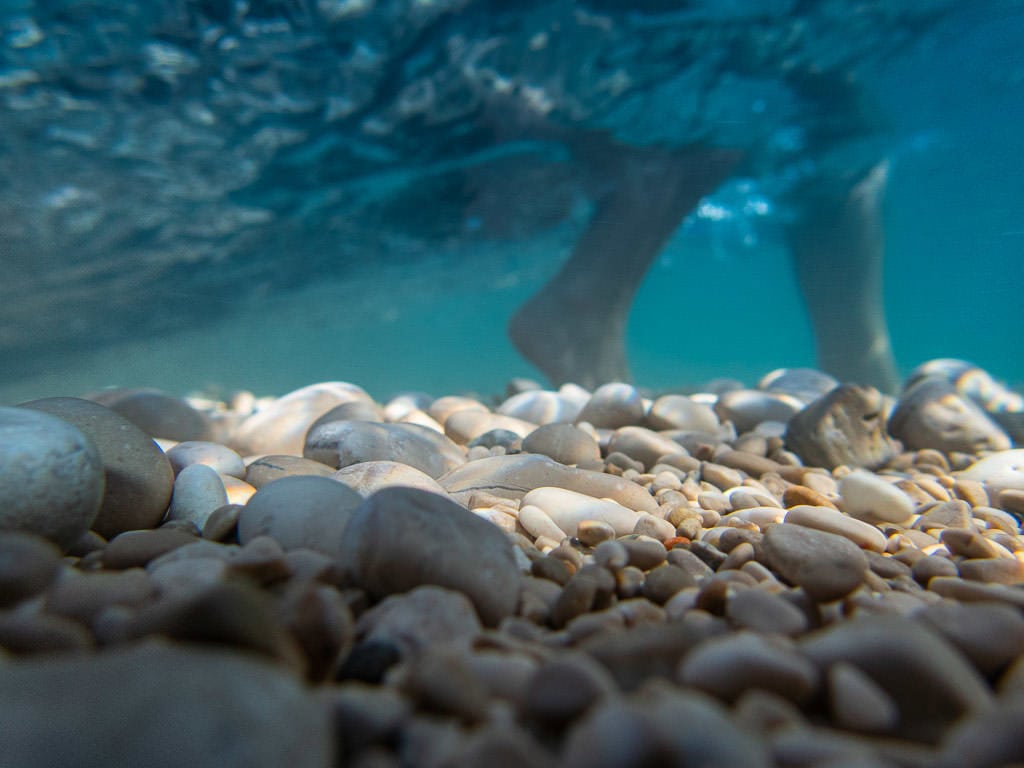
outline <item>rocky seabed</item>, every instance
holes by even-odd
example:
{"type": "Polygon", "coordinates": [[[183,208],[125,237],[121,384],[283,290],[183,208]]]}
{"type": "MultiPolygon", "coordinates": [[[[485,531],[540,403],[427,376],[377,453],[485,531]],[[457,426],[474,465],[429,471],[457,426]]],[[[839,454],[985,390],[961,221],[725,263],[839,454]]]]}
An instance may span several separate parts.
{"type": "Polygon", "coordinates": [[[916,369],[897,398],[804,369],[776,370],[753,388],[723,385],[705,393],[650,396],[625,383],[552,391],[517,379],[504,399],[402,395],[380,404],[354,383],[322,382],[278,398],[180,399],[155,390],[116,389],[77,398],[47,398],[0,410],[0,766],[360,766],[582,766],[993,767],[1024,763],[1024,459],[1021,398],[966,362],[939,360],[916,369]]]}

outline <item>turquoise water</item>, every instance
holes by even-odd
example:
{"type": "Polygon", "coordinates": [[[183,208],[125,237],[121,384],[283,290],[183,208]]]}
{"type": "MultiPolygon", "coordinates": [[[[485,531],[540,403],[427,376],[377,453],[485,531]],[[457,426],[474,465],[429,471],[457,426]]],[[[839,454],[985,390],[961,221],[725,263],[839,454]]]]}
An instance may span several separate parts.
{"type": "MultiPolygon", "coordinates": [[[[544,217],[547,188],[517,188],[507,200],[526,210],[523,226],[495,238],[474,232],[472,216],[428,184],[415,198],[401,198],[408,178],[446,179],[486,148],[474,134],[401,129],[340,149],[331,137],[349,136],[348,117],[325,116],[359,84],[299,75],[335,65],[327,58],[303,63],[296,37],[320,38],[316,18],[331,4],[269,4],[249,42],[267,40],[302,67],[271,67],[245,84],[253,118],[224,127],[239,105],[219,106],[211,81],[232,87],[201,37],[166,29],[172,5],[154,4],[152,25],[128,26],[113,11],[107,37],[75,32],[103,19],[103,7],[69,4],[60,15],[41,3],[4,3],[3,111],[14,126],[0,142],[0,225],[6,278],[0,288],[0,401],[78,393],[108,385],[155,386],[181,393],[192,391],[280,393],[317,380],[350,379],[382,397],[399,390],[500,392],[509,377],[541,375],[518,356],[503,334],[508,316],[557,270],[585,220],[585,206],[559,225],[544,217]],[[355,167],[381,169],[369,186],[347,180],[355,167]],[[78,56],[90,62],[70,77],[78,56]]],[[[966,357],[1011,384],[1024,384],[1024,357],[1018,352],[1024,292],[1024,142],[1019,129],[1024,113],[1024,3],[977,3],[917,39],[900,39],[894,59],[867,61],[872,46],[850,34],[847,55],[888,128],[884,145],[893,166],[886,201],[885,295],[893,347],[902,373],[930,357],[966,357]]],[[[652,388],[692,387],[717,376],[753,381],[772,368],[814,364],[813,339],[778,230],[777,213],[684,225],[649,271],[635,301],[626,336],[631,370],[637,382],[652,388]]],[[[411,21],[401,2],[375,4],[351,48],[333,48],[348,63],[363,44],[386,51],[385,33],[411,21]]],[[[452,30],[471,37],[481,20],[467,21],[452,7],[415,56],[398,46],[389,54],[408,71],[423,71],[452,30]]],[[[727,84],[715,91],[716,108],[774,92],[754,79],[756,86],[727,84]]],[[[197,33],[226,35],[238,21],[210,21],[199,12],[213,5],[187,4],[197,33]]],[[[610,124],[586,84],[576,84],[594,125],[610,124]]],[[[682,104],[649,102],[678,119],[681,144],[692,124],[682,104]]],[[[529,3],[520,12],[525,20],[564,3],[529,3]]],[[[781,11],[764,29],[778,29],[793,20],[781,11]]],[[[628,49],[628,36],[601,44],[628,49]]],[[[909,15],[930,4],[905,3],[909,15]]]]}

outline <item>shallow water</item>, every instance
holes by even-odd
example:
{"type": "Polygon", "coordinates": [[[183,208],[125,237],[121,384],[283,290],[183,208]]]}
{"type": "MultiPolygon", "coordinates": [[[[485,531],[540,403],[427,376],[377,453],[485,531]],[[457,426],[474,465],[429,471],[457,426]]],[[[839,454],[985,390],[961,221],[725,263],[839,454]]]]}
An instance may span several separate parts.
{"type": "MultiPolygon", "coordinates": [[[[545,229],[536,210],[526,212],[525,233],[486,238],[472,231],[473,217],[452,224],[452,201],[428,193],[381,212],[364,204],[369,196],[392,201],[408,173],[423,173],[423,155],[407,129],[377,140],[395,156],[377,166],[372,183],[351,187],[345,167],[324,170],[322,113],[284,104],[288,97],[324,98],[315,79],[298,85],[281,75],[304,69],[268,68],[256,111],[277,121],[239,122],[223,135],[204,118],[202,92],[174,86],[200,77],[171,54],[186,45],[165,28],[112,25],[106,37],[57,33],[105,19],[97,7],[69,3],[59,24],[42,4],[6,5],[1,110],[16,128],[0,141],[0,220],[5,278],[0,293],[0,402],[86,391],[109,385],[158,386],[173,392],[250,390],[277,394],[317,379],[352,379],[382,398],[400,389],[497,392],[511,376],[539,376],[503,335],[508,316],[558,268],[586,217],[584,211],[545,229]],[[216,154],[276,144],[262,182],[240,187],[231,176],[253,170],[216,154]],[[77,105],[32,122],[29,102],[46,94],[72,97],[77,105]],[[53,59],[47,45],[74,39],[91,46],[111,45],[109,58],[67,46],[53,59]],[[162,122],[173,118],[194,129],[178,148],[154,146],[175,132],[162,122]],[[135,73],[166,90],[156,93],[112,92],[135,73]],[[73,90],[63,69],[75,68],[76,58],[89,61],[73,90]],[[149,60],[116,52],[117,40],[131,50],[149,42],[149,60]],[[212,149],[203,144],[218,135],[228,143],[212,149]],[[172,41],[177,48],[153,49],[153,42],[172,41]]],[[[1024,2],[977,3],[905,46],[905,53],[883,63],[864,62],[860,76],[891,129],[885,143],[893,167],[885,206],[886,240],[885,292],[893,345],[902,373],[929,357],[966,357],[1010,383],[1024,384],[1024,358],[1015,350],[1021,327],[1024,173],[1024,62],[1014,41],[1024,38],[1024,2]]],[[[652,267],[636,299],[626,338],[634,379],[651,388],[689,387],[719,376],[752,381],[774,367],[814,364],[813,338],[778,236],[778,213],[741,215],[743,200],[728,189],[717,197],[730,215],[720,221],[690,219],[652,267]]],[[[313,34],[294,13],[325,14],[329,4],[265,6],[263,41],[313,34]]],[[[480,149],[426,133],[422,144],[447,164],[480,149]]],[[[379,3],[366,19],[368,39],[402,15],[401,3],[379,3]]],[[[157,4],[153,15],[174,18],[173,4],[157,4]]],[[[793,21],[780,11],[765,34],[793,21]]],[[[509,201],[530,209],[530,188],[509,201]]],[[[331,79],[332,99],[343,95],[344,84],[331,79]]],[[[849,57],[872,47],[850,41],[849,57]]],[[[344,117],[332,123],[351,139],[344,117]]],[[[415,70],[412,54],[395,59],[415,70]]],[[[208,6],[184,4],[194,14],[208,6]]]]}

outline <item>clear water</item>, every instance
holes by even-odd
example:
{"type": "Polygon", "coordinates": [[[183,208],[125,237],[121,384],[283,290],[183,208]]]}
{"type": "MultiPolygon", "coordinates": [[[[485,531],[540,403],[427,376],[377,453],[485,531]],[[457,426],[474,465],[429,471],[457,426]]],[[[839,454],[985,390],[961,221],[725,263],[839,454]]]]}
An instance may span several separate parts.
{"type": "Polygon", "coordinates": [[[0,1],[0,403],[113,385],[156,386],[172,392],[250,390],[277,394],[317,380],[350,379],[382,397],[397,390],[498,392],[511,376],[540,376],[512,347],[503,333],[508,316],[555,272],[587,220],[589,193],[577,174],[516,177],[508,168],[562,168],[560,140],[508,123],[497,127],[465,100],[502,92],[502,78],[531,86],[519,97],[545,101],[560,129],[609,130],[625,145],[706,143],[757,147],[750,179],[722,187],[678,232],[648,272],[629,317],[627,344],[634,379],[651,388],[689,387],[723,375],[751,382],[773,367],[814,364],[813,339],[779,233],[786,174],[803,162],[856,164],[861,146],[820,157],[800,147],[801,131],[829,117],[794,103],[779,85],[783,63],[774,41],[802,25],[812,33],[788,52],[803,66],[854,73],[887,131],[871,135],[870,150],[892,159],[886,203],[885,295],[894,350],[902,372],[933,356],[966,357],[1009,383],[1024,384],[1024,359],[1018,350],[1024,315],[1024,137],[1024,3],[1015,1],[858,3],[542,2],[515,4],[461,0],[279,0],[121,3],[0,1]],[[741,78],[723,52],[738,41],[758,52],[741,78]],[[608,86],[618,70],[630,73],[632,86],[608,86]]]}

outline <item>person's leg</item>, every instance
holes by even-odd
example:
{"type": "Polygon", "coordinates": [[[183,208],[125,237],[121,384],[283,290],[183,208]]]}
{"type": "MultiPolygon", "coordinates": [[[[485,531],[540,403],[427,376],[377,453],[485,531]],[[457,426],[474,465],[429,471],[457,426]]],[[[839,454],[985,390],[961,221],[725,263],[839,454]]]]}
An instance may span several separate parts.
{"type": "Polygon", "coordinates": [[[797,281],[806,303],[815,334],[819,367],[843,381],[872,385],[891,393],[898,388],[899,379],[891,348],[884,310],[882,284],[884,244],[881,207],[889,165],[883,161],[852,181],[821,180],[804,186],[793,199],[799,213],[786,232],[797,281]]]}
{"type": "Polygon", "coordinates": [[[601,176],[602,191],[597,197],[592,219],[558,274],[514,314],[509,323],[509,335],[515,347],[555,385],[571,381],[588,387],[629,378],[624,338],[628,315],[635,295],[648,268],[689,211],[728,177],[741,157],[737,152],[706,148],[679,150],[589,144],[576,152],[578,158],[601,176]]]}

